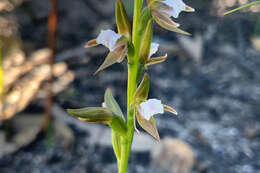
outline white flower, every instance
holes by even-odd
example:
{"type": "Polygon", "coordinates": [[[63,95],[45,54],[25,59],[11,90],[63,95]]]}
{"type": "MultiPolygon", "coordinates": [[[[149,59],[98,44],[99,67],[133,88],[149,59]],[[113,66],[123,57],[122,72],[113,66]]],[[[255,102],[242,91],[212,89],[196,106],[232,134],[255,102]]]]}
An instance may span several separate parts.
{"type": "Polygon", "coordinates": [[[101,30],[101,32],[98,36],[96,40],[97,43],[100,44],[101,44],[107,47],[111,52],[117,48],[116,45],[117,41],[123,36],[119,34],[118,34],[111,30],[101,30]]]}
{"type": "MultiPolygon", "coordinates": [[[[173,18],[178,18],[180,12],[183,11],[187,11],[186,9],[187,7],[185,3],[181,0],[164,0],[163,3],[164,3],[172,9],[169,10],[165,10],[166,13],[170,16],[175,17],[173,18]]],[[[189,7],[187,8],[190,8],[189,11],[193,11],[195,10],[189,7]]]]}
{"type": "Polygon", "coordinates": [[[102,106],[103,108],[107,108],[105,101],[104,103],[103,101],[102,106]]]}
{"type": "Polygon", "coordinates": [[[160,113],[160,114],[164,113],[164,109],[163,105],[160,100],[154,99],[150,99],[146,101],[141,103],[139,108],[138,111],[141,116],[147,120],[150,120],[151,117],[156,114],[160,113]]]}
{"type": "Polygon", "coordinates": [[[151,44],[150,53],[149,57],[150,57],[158,51],[159,45],[160,44],[156,43],[152,42],[151,44]]]}

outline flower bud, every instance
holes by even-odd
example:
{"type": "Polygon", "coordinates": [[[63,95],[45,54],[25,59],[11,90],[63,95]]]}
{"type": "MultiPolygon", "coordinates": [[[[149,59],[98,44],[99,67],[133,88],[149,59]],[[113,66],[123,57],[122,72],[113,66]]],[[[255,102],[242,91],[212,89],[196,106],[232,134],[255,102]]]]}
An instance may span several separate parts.
{"type": "Polygon", "coordinates": [[[153,21],[151,18],[148,22],[144,32],[143,35],[140,47],[140,60],[144,65],[148,59],[150,55],[151,44],[152,40],[153,30],[153,21]]]}
{"type": "Polygon", "coordinates": [[[116,12],[115,17],[116,15],[116,20],[118,32],[119,33],[125,36],[130,40],[131,38],[131,25],[130,23],[127,15],[126,12],[124,5],[121,0],[117,0],[116,5],[116,12]]]}

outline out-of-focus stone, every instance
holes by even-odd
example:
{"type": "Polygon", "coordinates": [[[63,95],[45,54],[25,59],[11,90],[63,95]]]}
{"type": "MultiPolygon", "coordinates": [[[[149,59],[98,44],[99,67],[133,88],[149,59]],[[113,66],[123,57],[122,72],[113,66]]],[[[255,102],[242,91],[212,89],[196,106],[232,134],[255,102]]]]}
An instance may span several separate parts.
{"type": "Polygon", "coordinates": [[[0,147],[1,145],[0,150],[0,158],[5,155],[13,152],[16,150],[16,147],[13,143],[7,142],[6,143],[5,136],[4,132],[1,132],[0,130],[0,147]]]}
{"type": "Polygon", "coordinates": [[[38,115],[34,114],[30,115],[24,115],[20,114],[20,115],[10,121],[11,128],[16,132],[12,138],[11,137],[10,141],[6,141],[5,137],[3,132],[0,132],[0,158],[4,155],[12,153],[19,150],[22,147],[27,145],[33,141],[37,135],[39,131],[41,126],[40,125],[42,121],[43,117],[43,116],[38,115]]]}
{"type": "Polygon", "coordinates": [[[252,139],[258,136],[260,136],[260,127],[256,126],[251,126],[253,127],[249,127],[245,128],[244,132],[247,137],[252,139]]]}
{"type": "Polygon", "coordinates": [[[258,37],[252,37],[251,40],[253,47],[258,51],[260,51],[260,36],[256,36],[258,37]]]}
{"type": "Polygon", "coordinates": [[[191,170],[195,161],[194,156],[194,154],[190,146],[185,142],[178,139],[166,138],[156,145],[152,153],[153,162],[159,166],[164,168],[165,170],[169,170],[170,173],[189,173],[191,170]]]}
{"type": "Polygon", "coordinates": [[[53,129],[54,127],[54,138],[56,143],[65,148],[69,149],[73,148],[75,142],[75,138],[73,133],[71,129],[62,121],[55,121],[54,124],[53,129]]]}

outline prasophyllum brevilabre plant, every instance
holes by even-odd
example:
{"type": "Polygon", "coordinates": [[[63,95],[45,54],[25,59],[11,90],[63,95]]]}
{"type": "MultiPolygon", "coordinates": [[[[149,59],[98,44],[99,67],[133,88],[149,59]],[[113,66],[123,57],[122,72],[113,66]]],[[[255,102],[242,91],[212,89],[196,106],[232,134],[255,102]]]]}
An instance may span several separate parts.
{"type": "Polygon", "coordinates": [[[143,0],[137,0],[133,1],[134,5],[134,14],[132,27],[121,0],[116,1],[115,15],[117,27],[117,33],[111,30],[102,30],[96,39],[89,41],[86,45],[87,48],[101,44],[108,48],[110,51],[103,63],[98,69],[96,73],[101,71],[110,66],[116,63],[121,63],[127,56],[128,64],[127,106],[127,119],[125,119],[119,105],[113,97],[109,89],[106,90],[102,107],[90,107],[79,109],[68,109],[67,112],[85,122],[94,122],[107,124],[111,128],[113,149],[117,159],[118,169],[118,173],[126,173],[127,169],[128,161],[132,144],[134,129],[138,132],[136,128],[136,120],[142,128],[159,141],[160,139],[156,126],[154,115],[164,113],[164,111],[168,111],[174,114],[178,114],[175,110],[169,106],[165,105],[158,99],[148,99],[149,87],[150,87],[148,74],[143,72],[152,65],[165,61],[167,55],[159,57],[151,57],[157,52],[159,44],[152,43],[153,29],[153,25],[154,21],[162,27],[168,30],[188,35],[188,33],[178,28],[179,24],[171,20],[171,17],[177,18],[181,11],[192,12],[195,10],[186,5],[180,0],[147,0],[147,6],[143,8],[143,0]]]}

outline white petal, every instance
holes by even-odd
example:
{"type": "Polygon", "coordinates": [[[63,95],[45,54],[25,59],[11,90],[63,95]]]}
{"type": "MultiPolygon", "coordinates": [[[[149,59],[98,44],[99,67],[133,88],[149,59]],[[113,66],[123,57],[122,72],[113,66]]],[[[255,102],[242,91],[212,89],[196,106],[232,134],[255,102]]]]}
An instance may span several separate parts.
{"type": "Polygon", "coordinates": [[[154,99],[150,99],[146,101],[141,103],[138,112],[139,110],[140,115],[144,118],[148,120],[150,120],[151,116],[156,115],[154,114],[162,113],[160,114],[164,113],[164,109],[162,104],[160,100],[154,99]]]}
{"type": "Polygon", "coordinates": [[[105,101],[104,103],[103,101],[102,106],[103,108],[107,108],[105,101]]]}
{"type": "Polygon", "coordinates": [[[152,42],[151,44],[150,53],[149,57],[150,57],[158,51],[159,45],[160,44],[156,43],[152,42]]]}
{"type": "Polygon", "coordinates": [[[181,0],[164,0],[163,2],[167,5],[172,8],[172,10],[164,11],[166,12],[171,16],[175,18],[178,18],[180,12],[185,10],[186,4],[181,0]]]}
{"type": "Polygon", "coordinates": [[[111,51],[113,51],[116,47],[116,42],[123,36],[119,34],[118,34],[111,30],[101,30],[101,32],[97,38],[96,41],[99,44],[101,44],[107,47],[111,51]]]}

